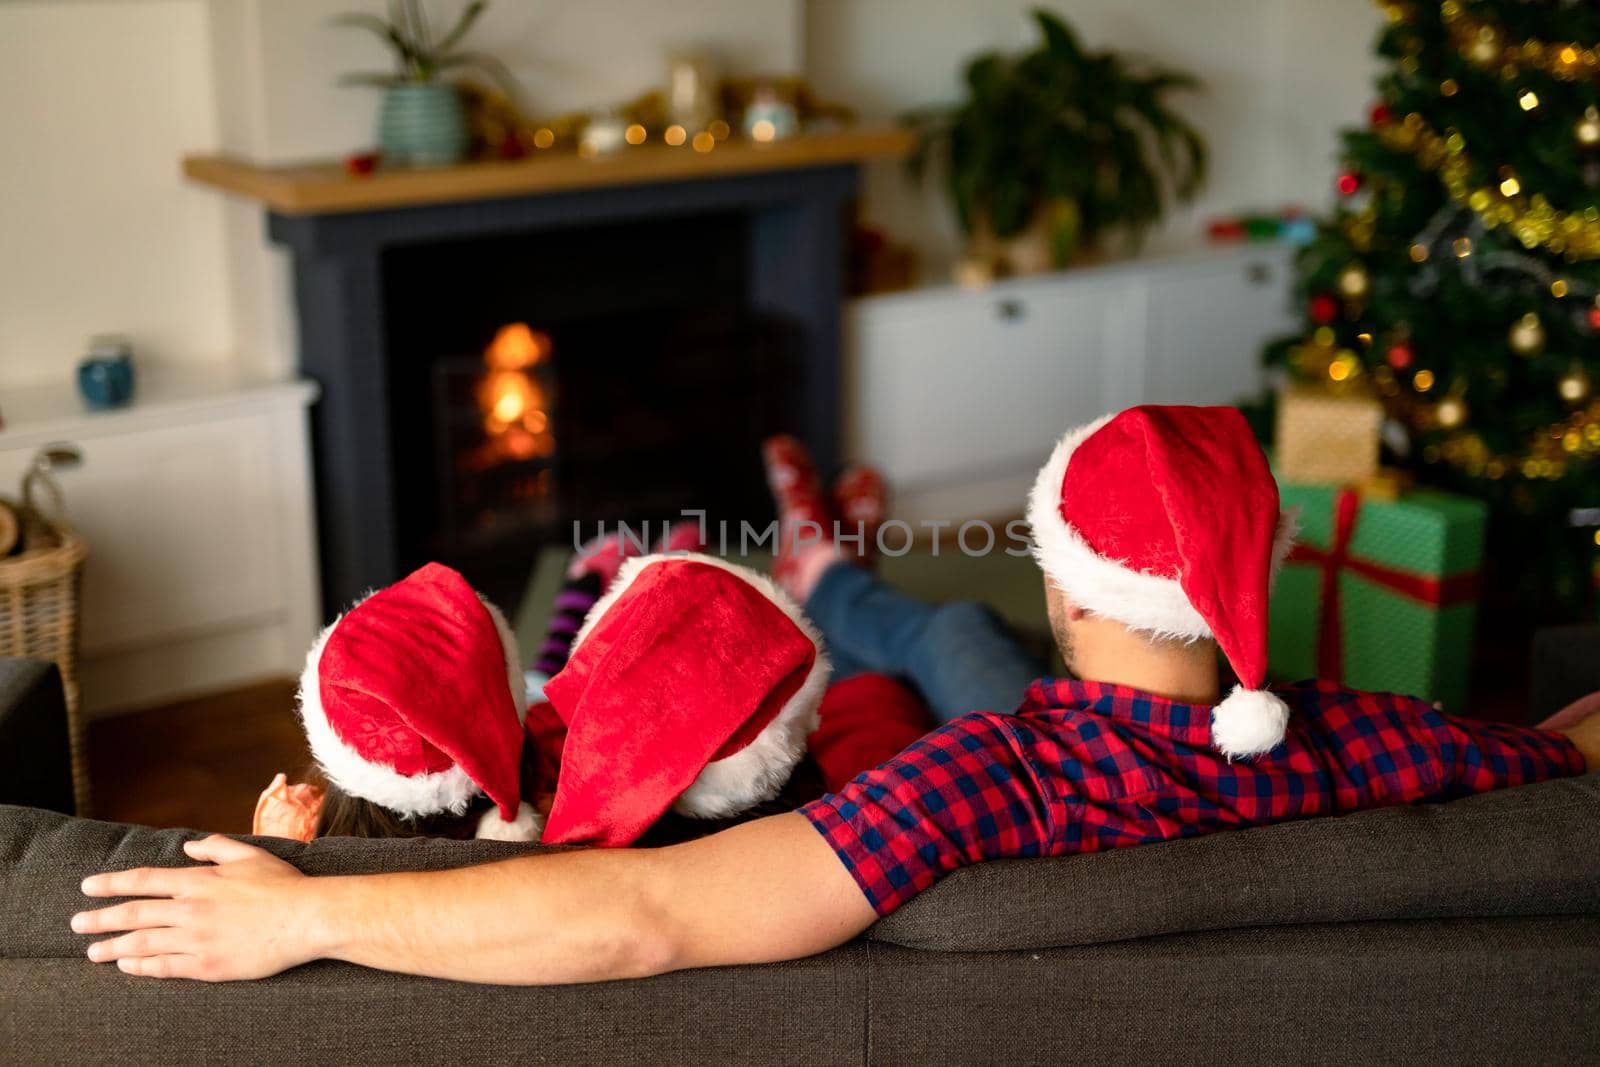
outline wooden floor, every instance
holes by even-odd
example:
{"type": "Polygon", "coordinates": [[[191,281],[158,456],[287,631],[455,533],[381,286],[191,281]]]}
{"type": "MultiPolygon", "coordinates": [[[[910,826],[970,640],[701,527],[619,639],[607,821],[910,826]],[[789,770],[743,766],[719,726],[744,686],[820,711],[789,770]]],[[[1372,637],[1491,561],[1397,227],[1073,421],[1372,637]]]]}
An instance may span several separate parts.
{"type": "Polygon", "coordinates": [[[301,778],[309,760],[294,708],[294,680],[284,679],[212,696],[92,722],[87,730],[94,817],[104,820],[235,833],[249,832],[256,799],[275,773],[284,771],[292,781],[301,778]]]}

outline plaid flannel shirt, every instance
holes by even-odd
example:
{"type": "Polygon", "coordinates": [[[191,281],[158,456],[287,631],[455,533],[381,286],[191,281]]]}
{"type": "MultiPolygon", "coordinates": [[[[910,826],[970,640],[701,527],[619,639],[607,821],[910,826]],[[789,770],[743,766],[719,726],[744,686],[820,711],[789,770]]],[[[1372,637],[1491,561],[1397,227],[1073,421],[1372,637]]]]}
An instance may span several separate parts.
{"type": "Polygon", "coordinates": [[[1033,683],[1016,715],[977,712],[948,723],[886,763],[800,809],[832,847],[878,913],[885,916],[954,869],[983,860],[1083,853],[1292,819],[1423,800],[1439,800],[1585,771],[1584,758],[1566,738],[1551,732],[1446,717],[1418,698],[1346,690],[1330,683],[1308,682],[1275,690],[1291,707],[1286,742],[1258,758],[1230,762],[1210,746],[1211,707],[1175,703],[1126,687],[1048,678],[1033,683]]]}

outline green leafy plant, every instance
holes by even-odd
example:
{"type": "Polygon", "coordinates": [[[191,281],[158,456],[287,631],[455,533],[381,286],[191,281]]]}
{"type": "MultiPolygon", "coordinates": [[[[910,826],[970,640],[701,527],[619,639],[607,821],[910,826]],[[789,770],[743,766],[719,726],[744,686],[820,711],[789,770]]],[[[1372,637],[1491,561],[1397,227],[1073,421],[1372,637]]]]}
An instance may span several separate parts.
{"type": "Polygon", "coordinates": [[[1121,231],[1133,246],[1162,215],[1170,199],[1190,200],[1204,180],[1207,148],[1199,132],[1165,103],[1170,93],[1200,87],[1189,73],[1135,63],[1110,51],[1088,52],[1068,25],[1047,10],[1032,13],[1044,38],[1040,46],[1019,56],[991,53],[973,58],[966,70],[967,100],[954,107],[922,110],[906,117],[921,135],[910,165],[919,176],[931,159],[939,159],[962,227],[970,236],[986,228],[1001,239],[1017,236],[1040,219],[1070,217],[1079,247],[1096,247],[1110,231],[1121,231]]]}
{"type": "Polygon", "coordinates": [[[363,29],[376,35],[393,50],[397,67],[390,73],[366,72],[347,74],[340,79],[343,84],[385,87],[436,82],[448,71],[455,69],[476,69],[489,76],[515,101],[519,92],[515,78],[500,60],[483,52],[457,49],[487,7],[487,0],[473,0],[465,6],[449,30],[436,38],[431,31],[420,0],[391,0],[389,20],[366,13],[345,14],[332,20],[335,25],[363,29]]]}

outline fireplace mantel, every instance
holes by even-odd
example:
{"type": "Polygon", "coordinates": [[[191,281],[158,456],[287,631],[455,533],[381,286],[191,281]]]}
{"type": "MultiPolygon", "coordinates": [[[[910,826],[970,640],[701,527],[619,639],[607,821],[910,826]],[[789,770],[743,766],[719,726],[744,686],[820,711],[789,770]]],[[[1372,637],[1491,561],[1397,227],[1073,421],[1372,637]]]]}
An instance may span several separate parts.
{"type": "Polygon", "coordinates": [[[913,138],[909,131],[879,127],[852,127],[829,133],[809,134],[767,144],[735,139],[702,154],[687,147],[641,146],[596,159],[583,159],[572,153],[537,153],[523,161],[477,162],[442,168],[379,170],[367,176],[352,176],[337,162],[278,167],[261,167],[228,156],[196,155],[183,159],[184,174],[194,181],[261,202],[275,213],[296,216],[368,211],[502,197],[529,196],[606,187],[708,179],[773,171],[855,164],[875,159],[904,157],[912,148],[913,138]]]}

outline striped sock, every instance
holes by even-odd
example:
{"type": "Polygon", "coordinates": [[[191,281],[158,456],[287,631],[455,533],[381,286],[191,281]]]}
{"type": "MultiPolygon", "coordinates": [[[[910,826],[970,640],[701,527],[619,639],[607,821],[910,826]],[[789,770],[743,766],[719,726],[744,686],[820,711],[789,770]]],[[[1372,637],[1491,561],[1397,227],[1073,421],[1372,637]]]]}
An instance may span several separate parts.
{"type": "Polygon", "coordinates": [[[602,589],[602,578],[599,574],[588,573],[568,581],[557,595],[554,602],[554,610],[539,657],[533,669],[552,677],[565,666],[574,640],[587,614],[600,597],[602,589]]]}

